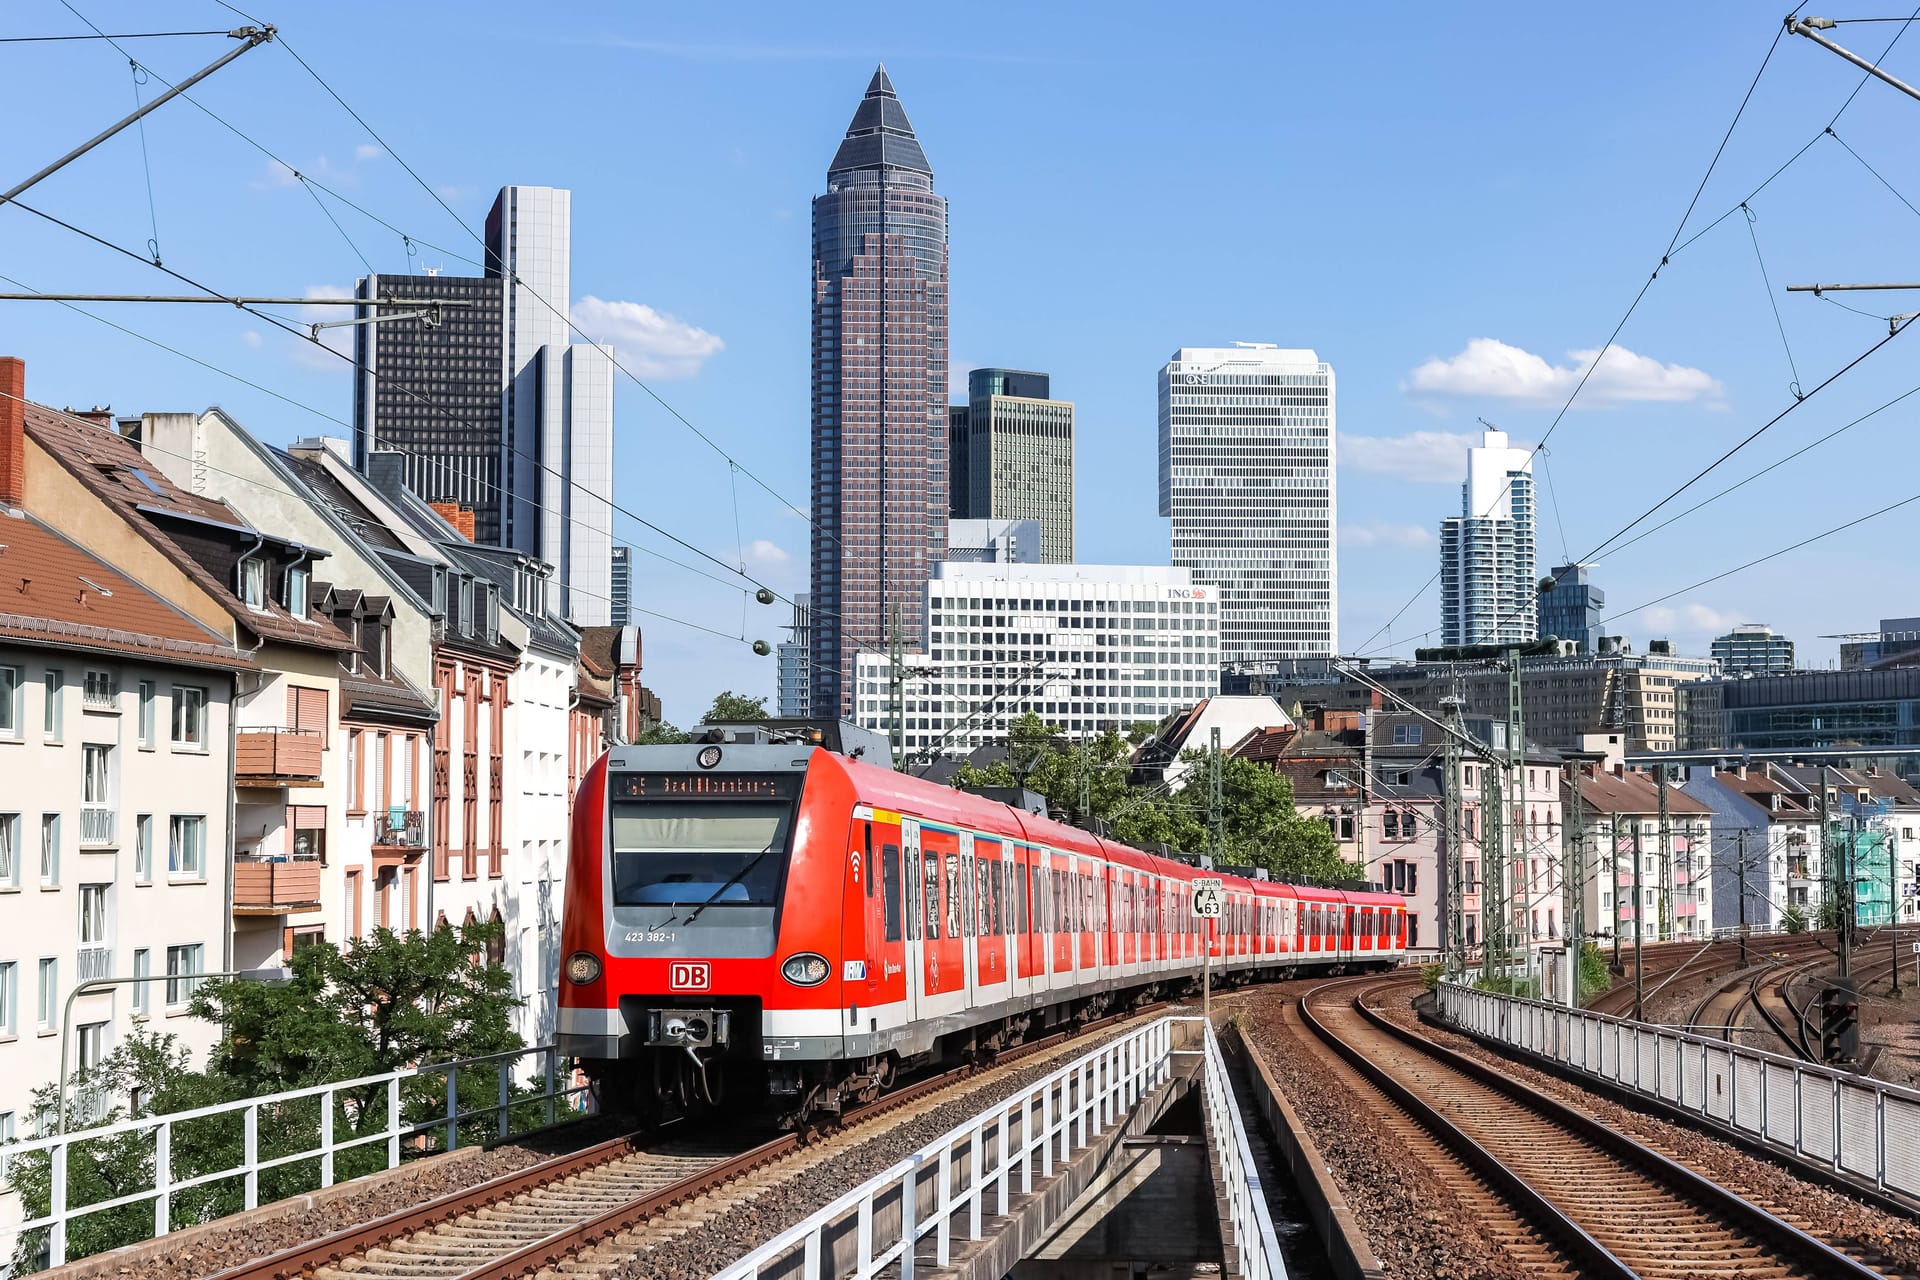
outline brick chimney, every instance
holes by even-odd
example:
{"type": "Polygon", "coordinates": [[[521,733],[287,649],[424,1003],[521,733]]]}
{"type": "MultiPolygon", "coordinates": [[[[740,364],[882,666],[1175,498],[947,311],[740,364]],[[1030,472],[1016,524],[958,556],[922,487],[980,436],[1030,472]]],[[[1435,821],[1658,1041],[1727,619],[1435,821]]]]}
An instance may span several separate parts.
{"type": "Polygon", "coordinates": [[[25,435],[24,362],[20,357],[0,356],[0,507],[20,508],[24,502],[25,435]]]}
{"type": "Polygon", "coordinates": [[[429,505],[461,534],[469,543],[475,540],[475,517],[472,510],[450,502],[434,502],[429,505]]]}
{"type": "Polygon", "coordinates": [[[91,409],[83,410],[70,406],[64,410],[67,416],[85,421],[94,426],[107,430],[116,430],[116,425],[113,413],[110,407],[96,406],[91,409]]]}

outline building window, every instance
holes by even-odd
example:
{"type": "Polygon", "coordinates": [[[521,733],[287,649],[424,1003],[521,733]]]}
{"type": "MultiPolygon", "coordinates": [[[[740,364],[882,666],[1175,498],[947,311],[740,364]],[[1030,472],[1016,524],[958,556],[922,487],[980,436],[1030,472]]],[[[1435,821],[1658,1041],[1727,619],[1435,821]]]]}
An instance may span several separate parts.
{"type": "Polygon", "coordinates": [[[1397,745],[1419,745],[1423,739],[1423,726],[1417,723],[1396,723],[1393,730],[1393,742],[1397,745]]]}
{"type": "Polygon", "coordinates": [[[58,971],[57,960],[53,958],[41,958],[38,963],[37,1024],[40,1031],[49,1032],[55,1030],[58,1014],[58,971]]]}
{"type": "Polygon", "coordinates": [[[0,666],[0,738],[16,739],[22,736],[21,721],[21,672],[19,668],[0,666]]]}
{"type": "MultiPolygon", "coordinates": [[[[145,981],[136,981],[131,988],[132,1011],[138,1016],[148,1016],[151,1008],[150,991],[153,983],[145,981]]],[[[150,976],[151,968],[150,951],[146,948],[138,948],[132,954],[132,976],[137,979],[145,979],[150,976]]]]}
{"type": "Polygon", "coordinates": [[[101,744],[83,744],[83,803],[89,806],[106,806],[112,804],[111,789],[111,747],[101,744]]]}
{"type": "Polygon", "coordinates": [[[310,571],[305,565],[291,567],[286,571],[284,590],[284,602],[286,609],[297,617],[305,617],[309,609],[309,591],[310,571]]]}
{"type": "Polygon", "coordinates": [[[40,853],[40,882],[43,887],[53,887],[58,885],[60,872],[60,858],[61,814],[42,814],[40,853]]]}
{"type": "Polygon", "coordinates": [[[1398,812],[1390,809],[1383,813],[1383,830],[1384,838],[1390,840],[1396,840],[1400,838],[1399,829],[1399,817],[1398,812]]]}
{"type": "Polygon", "coordinates": [[[18,888],[21,880],[22,842],[21,815],[17,813],[0,814],[0,888],[18,888]]]}
{"type": "Polygon", "coordinates": [[[471,637],[474,633],[473,590],[474,585],[472,579],[464,577],[459,582],[458,598],[459,606],[459,631],[462,636],[471,637]]]}
{"type": "Polygon", "coordinates": [[[267,595],[265,562],[255,558],[241,562],[239,572],[240,594],[243,601],[249,608],[259,610],[265,608],[267,595]]]}
{"type": "Polygon", "coordinates": [[[150,883],[153,875],[153,820],[151,814],[139,814],[136,819],[136,836],[134,870],[137,883],[150,883]]]}
{"type": "Polygon", "coordinates": [[[173,685],[172,697],[171,741],[174,746],[205,751],[207,744],[206,689],[173,685]]]}
{"type": "Polygon", "coordinates": [[[198,988],[199,982],[195,976],[203,972],[204,944],[196,944],[168,947],[167,962],[166,1002],[169,1007],[176,1008],[184,1005],[198,988]]]}
{"type": "Polygon", "coordinates": [[[117,681],[113,672],[107,670],[89,669],[84,674],[83,705],[90,709],[109,710],[115,709],[117,696],[117,681]]]}
{"type": "Polygon", "coordinates": [[[202,879],[205,875],[205,818],[201,816],[176,816],[170,818],[170,844],[169,869],[171,877],[181,879],[202,879]]]}
{"type": "Polygon", "coordinates": [[[150,749],[155,745],[156,715],[155,707],[156,687],[153,681],[140,681],[138,687],[138,742],[141,747],[150,749]]]}
{"type": "Polygon", "coordinates": [[[50,668],[44,674],[43,735],[50,740],[58,740],[62,733],[62,712],[63,674],[62,670],[50,668]]]}
{"type": "MultiPolygon", "coordinates": [[[[0,962],[0,1036],[11,1037],[16,1034],[17,1010],[17,962],[0,962]]],[[[0,1139],[10,1135],[0,1134],[0,1139]]]]}

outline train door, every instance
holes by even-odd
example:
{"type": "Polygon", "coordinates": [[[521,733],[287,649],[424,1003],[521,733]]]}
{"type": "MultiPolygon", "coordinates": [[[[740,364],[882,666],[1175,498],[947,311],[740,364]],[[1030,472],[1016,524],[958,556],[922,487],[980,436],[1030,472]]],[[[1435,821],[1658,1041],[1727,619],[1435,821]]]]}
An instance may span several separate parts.
{"type": "Polygon", "coordinates": [[[1049,850],[1047,854],[1051,932],[1051,971],[1056,976],[1054,986],[1069,986],[1073,983],[1074,950],[1077,904],[1073,888],[1074,872],[1072,855],[1049,850]]]}
{"type": "Polygon", "coordinates": [[[921,834],[921,862],[926,884],[925,902],[926,956],[923,1010],[933,1014],[951,1012],[964,1006],[968,972],[961,873],[960,834],[951,830],[923,827],[921,834]]]}
{"type": "Polygon", "coordinates": [[[873,824],[869,818],[856,817],[852,823],[847,856],[844,863],[841,959],[842,988],[846,1004],[870,1008],[875,1004],[882,963],[882,928],[873,824]]]}
{"type": "Polygon", "coordinates": [[[1004,891],[1006,866],[1001,841],[975,838],[973,849],[979,918],[977,932],[977,980],[987,997],[996,1002],[1006,996],[1003,985],[1009,976],[1006,939],[1004,891]]]}
{"type": "Polygon", "coordinates": [[[978,886],[974,837],[971,833],[959,833],[958,874],[950,887],[957,900],[961,945],[964,961],[965,986],[969,994],[968,1005],[978,1003],[977,996],[980,979],[978,948],[981,904],[978,886]]]}
{"type": "Polygon", "coordinates": [[[926,950],[925,933],[924,884],[919,823],[904,816],[901,821],[902,862],[906,892],[904,905],[905,943],[904,956],[906,1017],[909,1025],[919,1022],[925,989],[924,972],[926,950]]]}

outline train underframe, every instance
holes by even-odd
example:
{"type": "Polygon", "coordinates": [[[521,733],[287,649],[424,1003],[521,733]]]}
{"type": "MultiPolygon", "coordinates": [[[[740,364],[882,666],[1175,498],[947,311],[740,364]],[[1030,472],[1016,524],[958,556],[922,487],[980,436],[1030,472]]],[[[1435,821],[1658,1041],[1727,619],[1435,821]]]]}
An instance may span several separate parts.
{"type": "MultiPolygon", "coordinates": [[[[646,1124],[678,1116],[758,1110],[764,1123],[781,1130],[807,1132],[835,1124],[845,1112],[870,1103],[911,1075],[989,1065],[1003,1052],[1034,1039],[1077,1030],[1104,1017],[1169,999],[1199,995],[1199,977],[1185,977],[1089,994],[987,1021],[940,1037],[927,1052],[905,1055],[892,1052],[857,1058],[765,1061],[760,1038],[760,1008],[758,999],[685,1001],[669,997],[622,997],[621,1006],[637,1042],[634,1052],[617,1060],[582,1061],[602,1110],[633,1115],[646,1124]]],[[[1303,976],[1331,976],[1392,968],[1394,962],[1350,962],[1215,973],[1215,991],[1303,976]]]]}

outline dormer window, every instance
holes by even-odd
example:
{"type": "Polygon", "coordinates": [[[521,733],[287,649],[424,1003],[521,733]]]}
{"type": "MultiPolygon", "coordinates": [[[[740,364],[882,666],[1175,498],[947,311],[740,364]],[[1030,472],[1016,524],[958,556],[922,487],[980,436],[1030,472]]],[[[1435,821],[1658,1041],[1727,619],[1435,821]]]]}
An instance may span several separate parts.
{"type": "Polygon", "coordinates": [[[355,647],[344,655],[348,671],[356,674],[360,671],[362,634],[362,619],[357,615],[352,618],[350,635],[355,647]]]}
{"type": "Polygon", "coordinates": [[[305,565],[291,566],[286,572],[284,591],[284,606],[297,617],[303,617],[308,613],[310,571],[305,565]]]}
{"type": "Polygon", "coordinates": [[[250,608],[258,610],[266,607],[267,593],[266,564],[258,559],[248,559],[241,562],[239,569],[239,592],[242,600],[250,608]]]}
{"type": "Polygon", "coordinates": [[[485,637],[489,644],[499,641],[499,601],[497,593],[493,585],[484,586],[485,637]]]}
{"type": "Polygon", "coordinates": [[[389,624],[383,622],[377,630],[374,651],[375,674],[385,679],[389,674],[391,642],[391,629],[389,624]]]}
{"type": "Polygon", "coordinates": [[[461,635],[470,637],[474,634],[473,583],[472,579],[463,577],[460,581],[458,593],[459,611],[459,630],[461,635]]]}

